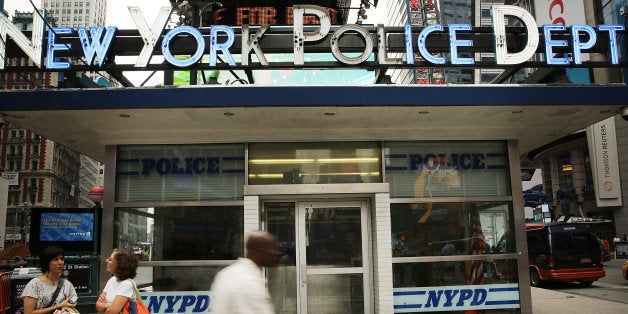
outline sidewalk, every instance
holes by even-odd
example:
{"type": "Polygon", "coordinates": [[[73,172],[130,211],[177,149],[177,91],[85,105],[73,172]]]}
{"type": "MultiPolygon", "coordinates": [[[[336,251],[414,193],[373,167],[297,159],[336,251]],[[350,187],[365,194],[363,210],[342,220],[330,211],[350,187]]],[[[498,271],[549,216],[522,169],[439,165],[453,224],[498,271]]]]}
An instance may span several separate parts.
{"type": "Polygon", "coordinates": [[[584,296],[576,295],[559,291],[532,287],[531,291],[533,314],[575,313],[582,314],[590,313],[594,314],[603,313],[628,313],[628,304],[621,303],[605,300],[584,296]]]}

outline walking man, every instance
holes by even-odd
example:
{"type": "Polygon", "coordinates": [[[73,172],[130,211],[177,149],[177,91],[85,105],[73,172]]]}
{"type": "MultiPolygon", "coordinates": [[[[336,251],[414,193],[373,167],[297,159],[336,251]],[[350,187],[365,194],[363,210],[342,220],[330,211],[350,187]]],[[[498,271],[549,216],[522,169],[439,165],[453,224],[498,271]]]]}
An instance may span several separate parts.
{"type": "Polygon", "coordinates": [[[281,254],[276,248],[276,238],[272,234],[262,231],[253,231],[246,240],[246,258],[240,258],[234,263],[220,271],[216,276],[211,287],[212,297],[210,301],[211,312],[222,314],[248,314],[252,313],[261,314],[275,314],[274,306],[266,286],[266,280],[261,272],[262,267],[273,267],[277,265],[281,254]]]}

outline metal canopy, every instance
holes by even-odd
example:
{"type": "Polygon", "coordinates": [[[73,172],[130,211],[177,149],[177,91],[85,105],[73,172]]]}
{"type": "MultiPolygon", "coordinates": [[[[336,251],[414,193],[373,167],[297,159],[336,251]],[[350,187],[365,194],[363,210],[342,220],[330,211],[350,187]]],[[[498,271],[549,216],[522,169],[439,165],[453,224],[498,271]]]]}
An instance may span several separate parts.
{"type": "Polygon", "coordinates": [[[30,130],[97,160],[104,161],[106,145],[220,143],[304,141],[495,140],[518,139],[522,153],[526,152],[614,115],[626,104],[628,91],[624,85],[586,86],[481,85],[453,86],[382,85],[357,87],[331,86],[228,86],[217,85],[200,87],[125,88],[40,90],[0,90],[0,111],[8,121],[30,130]]]}

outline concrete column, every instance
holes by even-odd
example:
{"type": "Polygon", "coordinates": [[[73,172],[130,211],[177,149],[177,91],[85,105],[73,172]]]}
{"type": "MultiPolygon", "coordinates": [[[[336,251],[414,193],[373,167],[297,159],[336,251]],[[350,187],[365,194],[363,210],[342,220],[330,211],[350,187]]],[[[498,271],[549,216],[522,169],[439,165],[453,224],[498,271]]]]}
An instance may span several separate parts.
{"type": "MultiPolygon", "coordinates": [[[[591,83],[602,84],[606,84],[611,83],[611,76],[609,68],[593,68],[592,71],[593,76],[591,82],[591,83]]],[[[584,3],[585,19],[587,24],[592,26],[596,26],[597,22],[595,16],[595,10],[594,1],[589,1],[585,0],[584,3]]],[[[610,62],[609,61],[606,54],[598,53],[589,53],[590,61],[601,61],[606,63],[610,62]]]]}

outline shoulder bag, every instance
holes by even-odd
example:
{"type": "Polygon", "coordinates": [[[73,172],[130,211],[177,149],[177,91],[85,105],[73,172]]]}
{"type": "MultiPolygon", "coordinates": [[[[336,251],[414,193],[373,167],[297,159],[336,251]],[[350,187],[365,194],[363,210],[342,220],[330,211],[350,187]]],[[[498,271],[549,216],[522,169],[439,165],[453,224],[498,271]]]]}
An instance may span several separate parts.
{"type": "Polygon", "coordinates": [[[136,301],[131,300],[131,299],[126,303],[122,312],[124,314],[150,314],[150,312],[146,306],[145,306],[141,300],[141,296],[139,290],[138,290],[134,281],[132,281],[136,299],[136,301]]]}
{"type": "Polygon", "coordinates": [[[51,306],[55,303],[57,297],[60,291],[63,286],[63,278],[59,277],[57,285],[57,287],[54,292],[50,301],[44,308],[47,308],[51,306]]]}

